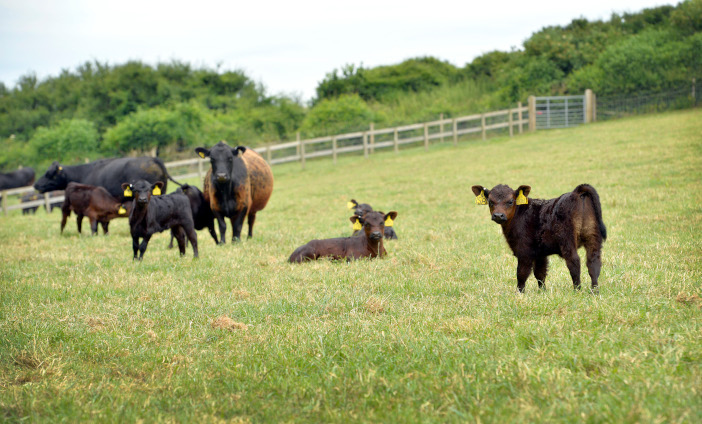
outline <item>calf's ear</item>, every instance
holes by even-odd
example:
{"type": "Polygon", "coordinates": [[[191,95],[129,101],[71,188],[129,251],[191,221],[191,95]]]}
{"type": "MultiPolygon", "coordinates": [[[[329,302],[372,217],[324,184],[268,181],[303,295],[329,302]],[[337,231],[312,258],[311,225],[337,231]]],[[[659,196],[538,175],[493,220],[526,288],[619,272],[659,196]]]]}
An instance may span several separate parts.
{"type": "Polygon", "coordinates": [[[209,157],[210,153],[211,152],[207,149],[202,147],[197,147],[195,150],[195,151],[200,157],[204,159],[204,158],[209,157]]]}
{"type": "Polygon", "coordinates": [[[516,191],[517,193],[516,201],[516,205],[521,205],[528,204],[528,200],[527,198],[530,192],[531,188],[530,186],[526,185],[520,185],[516,191]]]}
{"type": "Polygon", "coordinates": [[[385,225],[389,227],[392,227],[395,220],[398,214],[396,211],[392,211],[384,215],[385,219],[385,225]]]}
{"type": "Polygon", "coordinates": [[[132,195],[131,184],[127,183],[123,183],[122,182],[121,187],[123,190],[123,196],[126,197],[131,197],[132,195]]]}
{"type": "Polygon", "coordinates": [[[488,203],[487,198],[489,194],[489,189],[488,191],[485,187],[478,185],[474,185],[473,187],[472,185],[472,190],[476,197],[475,202],[479,205],[487,205],[488,203]]]}
{"type": "Polygon", "coordinates": [[[161,195],[164,184],[163,182],[159,181],[152,185],[152,194],[155,195],[161,195]]]}
{"type": "Polygon", "coordinates": [[[353,199],[351,199],[347,204],[347,208],[350,209],[352,209],[358,206],[358,202],[353,199]]]}
{"type": "Polygon", "coordinates": [[[236,156],[243,155],[245,152],[247,148],[244,146],[238,146],[234,148],[232,148],[232,151],[235,157],[236,156]]]}

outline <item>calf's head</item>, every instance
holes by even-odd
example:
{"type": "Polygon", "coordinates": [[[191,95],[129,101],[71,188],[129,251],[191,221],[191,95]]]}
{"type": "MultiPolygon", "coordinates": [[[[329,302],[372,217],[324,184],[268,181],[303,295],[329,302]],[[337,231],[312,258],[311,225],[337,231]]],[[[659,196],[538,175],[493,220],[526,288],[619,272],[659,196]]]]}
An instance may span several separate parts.
{"type": "Polygon", "coordinates": [[[397,217],[397,211],[392,211],[386,214],[378,211],[371,211],[362,216],[355,215],[350,218],[351,222],[355,223],[357,219],[361,224],[364,232],[367,238],[373,241],[378,241],[383,238],[385,226],[385,221],[389,218],[393,220],[397,217]]]}
{"type": "Polygon", "coordinates": [[[68,179],[62,166],[55,160],[49,167],[44,175],[34,184],[34,188],[41,193],[43,193],[55,190],[62,190],[66,188],[68,183],[68,179]]]}
{"type": "Polygon", "coordinates": [[[355,199],[351,199],[348,203],[347,205],[349,209],[353,210],[355,215],[361,217],[367,213],[373,211],[373,208],[368,204],[359,204],[355,199]]]}
{"type": "Polygon", "coordinates": [[[137,208],[142,208],[146,207],[151,199],[151,195],[160,195],[163,189],[164,183],[159,181],[153,184],[143,180],[139,180],[134,183],[123,183],[121,186],[124,191],[124,197],[133,197],[137,208]]]}
{"type": "Polygon", "coordinates": [[[517,206],[528,204],[527,197],[530,191],[530,186],[522,185],[516,190],[512,190],[508,185],[498,185],[489,190],[483,186],[475,185],[472,190],[476,197],[476,204],[488,204],[490,211],[492,220],[499,224],[504,224],[510,221],[513,217],[516,211],[517,206]]]}
{"type": "Polygon", "coordinates": [[[211,162],[213,182],[220,183],[227,183],[231,178],[236,165],[240,167],[244,166],[243,161],[241,157],[247,149],[243,146],[238,146],[233,148],[221,141],[209,149],[199,147],[195,149],[196,153],[202,158],[209,157],[211,162]]]}

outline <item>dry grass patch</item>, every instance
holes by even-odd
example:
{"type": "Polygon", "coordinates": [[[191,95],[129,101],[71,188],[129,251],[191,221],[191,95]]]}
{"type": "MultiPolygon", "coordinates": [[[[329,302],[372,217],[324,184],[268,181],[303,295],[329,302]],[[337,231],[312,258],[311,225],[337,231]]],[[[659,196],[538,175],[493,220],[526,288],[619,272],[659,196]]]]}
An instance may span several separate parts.
{"type": "Polygon", "coordinates": [[[694,294],[692,295],[688,295],[682,292],[681,292],[676,296],[676,301],[680,303],[692,305],[698,304],[702,307],[702,298],[694,294]]]}
{"type": "Polygon", "coordinates": [[[383,313],[387,311],[387,306],[385,300],[376,298],[371,296],[363,305],[363,309],[367,312],[374,314],[378,314],[383,313]]]}
{"type": "Polygon", "coordinates": [[[217,329],[221,329],[230,331],[245,330],[249,329],[247,325],[243,323],[237,322],[230,318],[226,316],[221,316],[213,320],[211,324],[213,328],[217,329]]]}

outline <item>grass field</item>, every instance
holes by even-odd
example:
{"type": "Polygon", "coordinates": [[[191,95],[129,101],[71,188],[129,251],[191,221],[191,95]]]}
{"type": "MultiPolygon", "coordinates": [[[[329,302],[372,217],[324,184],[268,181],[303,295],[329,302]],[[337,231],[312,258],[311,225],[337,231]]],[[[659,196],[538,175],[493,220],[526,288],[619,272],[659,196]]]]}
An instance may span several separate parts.
{"type": "MultiPolygon", "coordinates": [[[[62,237],[59,233],[60,213],[0,217],[0,421],[57,422],[194,422],[702,422],[702,109],[632,118],[565,130],[544,131],[515,137],[441,145],[373,155],[370,159],[343,157],[335,167],[329,160],[273,168],[277,181],[269,206],[258,215],[253,239],[217,247],[206,232],[199,232],[200,258],[178,257],[177,250],[167,250],[168,234],[153,237],[142,263],[133,262],[127,220],[113,221],[109,237],[78,236],[72,219],[62,237]],[[598,188],[609,238],[604,245],[600,295],[574,291],[564,261],[552,257],[546,292],[540,292],[532,275],[524,295],[516,294],[516,262],[486,207],[475,206],[470,185],[530,184],[532,198],[554,198],[585,181],[598,188]],[[309,240],[350,234],[346,202],[351,198],[400,213],[394,225],[401,240],[387,243],[388,258],[371,261],[287,264],[291,251],[309,240]],[[224,317],[230,318],[230,330],[215,327],[224,317]]],[[[583,286],[590,285],[583,265],[583,286]]]]}

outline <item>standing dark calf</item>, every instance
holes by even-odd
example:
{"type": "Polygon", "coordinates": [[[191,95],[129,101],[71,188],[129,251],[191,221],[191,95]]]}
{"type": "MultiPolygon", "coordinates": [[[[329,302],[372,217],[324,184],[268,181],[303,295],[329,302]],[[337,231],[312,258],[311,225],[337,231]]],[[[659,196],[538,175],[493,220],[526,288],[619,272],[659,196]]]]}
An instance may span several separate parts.
{"type": "Polygon", "coordinates": [[[501,225],[503,234],[514,255],[518,260],[517,273],[518,291],[524,292],[525,282],[532,270],[540,288],[544,288],[548,265],[548,256],[556,254],[565,259],[575,289],[580,289],[580,260],[577,249],[584,246],[587,254],[587,266],[592,283],[592,291],[597,293],[601,262],[601,253],[602,243],[607,237],[606,228],[603,222],[599,196],[591,185],[583,184],[576,187],[574,191],[549,200],[537,199],[529,199],[530,186],[522,185],[516,191],[505,185],[498,185],[490,190],[478,185],[471,187],[476,197],[476,203],[489,205],[492,220],[501,225]]]}
{"type": "MultiPolygon", "coordinates": [[[[218,243],[218,239],[214,225],[214,216],[210,207],[209,202],[206,201],[202,192],[197,187],[186,184],[182,184],[176,191],[187,196],[190,203],[195,229],[200,230],[208,228],[209,232],[217,245],[218,243]]],[[[168,247],[169,249],[173,247],[174,234],[172,234],[169,246],[168,247]]]]}
{"type": "Polygon", "coordinates": [[[159,193],[163,188],[163,182],[150,183],[144,180],[140,180],[132,184],[122,183],[122,189],[131,191],[133,198],[132,209],[129,216],[130,231],[133,241],[134,260],[137,258],[137,250],[140,254],[138,259],[142,260],[149,241],[153,234],[171,229],[177,239],[181,256],[185,255],[186,235],[193,248],[194,258],[198,258],[197,236],[194,228],[194,224],[189,200],[184,194],[174,193],[163,196],[158,195],[152,196],[153,191],[158,188],[159,193]],[[140,245],[139,238],[143,239],[140,245]]]}
{"type": "MultiPolygon", "coordinates": [[[[386,255],[386,251],[383,245],[384,222],[388,217],[395,218],[397,214],[394,210],[386,214],[377,211],[368,213],[360,219],[363,226],[363,231],[360,236],[319,240],[313,240],[295,250],[289,258],[289,263],[320,259],[322,257],[329,257],[333,259],[357,259],[363,257],[373,258],[386,255]]],[[[349,219],[353,222],[359,217],[354,216],[349,219]]]]}

